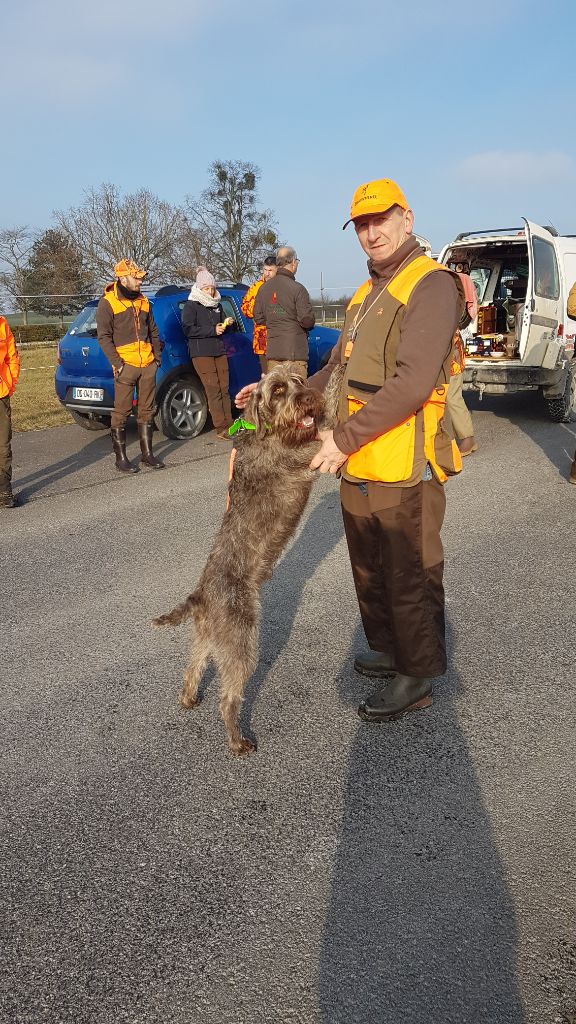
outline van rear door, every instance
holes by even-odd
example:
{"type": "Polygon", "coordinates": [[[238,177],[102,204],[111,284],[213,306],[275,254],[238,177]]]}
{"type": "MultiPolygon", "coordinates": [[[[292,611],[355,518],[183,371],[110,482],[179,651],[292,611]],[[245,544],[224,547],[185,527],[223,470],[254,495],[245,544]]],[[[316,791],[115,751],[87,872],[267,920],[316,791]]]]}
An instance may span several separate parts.
{"type": "Polygon", "coordinates": [[[526,228],[529,270],[525,305],[519,344],[519,356],[525,365],[542,366],[553,369],[562,345],[557,340],[559,324],[563,322],[561,284],[554,236],[544,228],[523,218],[526,228]]]}

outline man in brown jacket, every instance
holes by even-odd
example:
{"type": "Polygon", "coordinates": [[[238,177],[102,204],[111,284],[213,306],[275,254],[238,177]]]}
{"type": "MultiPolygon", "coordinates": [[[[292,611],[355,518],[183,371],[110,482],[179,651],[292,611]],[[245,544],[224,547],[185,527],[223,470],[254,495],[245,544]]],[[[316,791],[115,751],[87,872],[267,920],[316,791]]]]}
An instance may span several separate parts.
{"type": "Polygon", "coordinates": [[[134,388],[137,394],[137,420],[141,451],[141,464],[153,469],[162,469],[165,465],[154,457],[152,450],[153,418],[155,411],[155,384],[156,372],[161,360],[161,344],[149,301],[141,292],[141,285],[146,273],[131,260],[123,259],[116,264],[114,271],[117,280],[107,286],[98,304],[96,318],[99,344],[112,366],[114,377],[114,408],[111,418],[111,434],[117,470],[126,473],[138,472],[127,459],[125,423],[132,409],[134,388]]]}
{"type": "Polygon", "coordinates": [[[353,196],[350,217],[367,258],[370,278],[351,301],[341,336],[326,367],[311,378],[309,384],[323,390],[333,369],[339,367],[344,376],[340,398],[339,426],[321,434],[324,444],[311,464],[322,472],[342,473],[341,496],[344,524],[361,616],[370,651],[355,658],[355,669],[362,674],[384,680],[376,693],[360,705],[359,714],[367,722],[387,722],[432,703],[431,679],[446,671],[442,543],[440,534],[445,508],[444,481],[462,466],[459,452],[442,427],[452,355],[453,336],[464,307],[462,287],[456,276],[427,257],[412,234],[414,217],[402,192],[394,182],[384,179],[361,186],[353,196]]]}
{"type": "Polygon", "coordinates": [[[316,323],[308,292],[304,286],[295,280],[295,276],[299,261],[293,248],[285,246],[278,249],[276,256],[277,271],[273,278],[265,282],[259,290],[254,305],[254,324],[267,327],[267,369],[272,369],[279,363],[290,362],[304,378],[307,374],[308,352],[308,340],[307,333],[316,323]]]}

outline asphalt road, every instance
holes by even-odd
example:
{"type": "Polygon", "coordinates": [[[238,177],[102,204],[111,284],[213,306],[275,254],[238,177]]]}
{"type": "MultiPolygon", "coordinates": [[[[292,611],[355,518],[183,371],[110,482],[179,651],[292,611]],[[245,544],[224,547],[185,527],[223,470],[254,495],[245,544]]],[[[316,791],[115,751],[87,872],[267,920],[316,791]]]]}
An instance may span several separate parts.
{"type": "Polygon", "coordinates": [[[566,481],[576,428],[549,424],[533,399],[485,400],[473,409],[481,448],[449,486],[445,539],[451,670],[437,685],[434,707],[386,728],[362,725],[354,710],[367,685],[351,668],[352,654],[362,642],[333,479],[319,478],[299,533],[263,594],[261,662],[250,688],[243,718],[259,742],[257,755],[237,761],[225,749],[214,678],[208,677],[201,709],[185,713],[175,703],[188,646],[188,628],[154,632],[148,622],[188,593],[203,565],[226,498],[227,445],[210,434],[187,444],[160,442],[169,469],[124,480],[114,471],[107,437],[72,426],[15,436],[15,479],[28,504],[0,514],[3,741],[2,762],[0,1021],[12,1024],[284,1024],[558,1024],[576,1015],[574,752],[574,540],[576,492],[566,481]]]}

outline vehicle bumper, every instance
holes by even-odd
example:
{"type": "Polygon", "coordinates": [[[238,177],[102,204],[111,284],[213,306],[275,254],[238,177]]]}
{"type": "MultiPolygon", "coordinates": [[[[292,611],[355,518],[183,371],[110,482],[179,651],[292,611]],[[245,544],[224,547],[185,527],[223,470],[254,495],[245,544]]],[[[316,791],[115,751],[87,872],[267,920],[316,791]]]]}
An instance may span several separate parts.
{"type": "Polygon", "coordinates": [[[504,394],[541,389],[546,397],[553,398],[562,395],[565,388],[569,362],[564,360],[553,369],[525,365],[509,362],[496,365],[484,361],[466,365],[463,374],[463,391],[476,391],[489,394],[504,394]]]}

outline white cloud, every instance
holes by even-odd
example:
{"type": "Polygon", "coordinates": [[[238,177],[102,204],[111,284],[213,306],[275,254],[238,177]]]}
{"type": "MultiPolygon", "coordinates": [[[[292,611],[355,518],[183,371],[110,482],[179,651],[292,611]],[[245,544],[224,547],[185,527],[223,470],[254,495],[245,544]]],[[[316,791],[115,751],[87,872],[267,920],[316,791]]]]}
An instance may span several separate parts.
{"type": "Polygon", "coordinates": [[[569,181],[576,178],[576,160],[566,152],[549,150],[541,152],[493,150],[474,154],[460,161],[454,168],[454,173],[459,180],[477,184],[494,184],[523,186],[528,185],[543,185],[569,181]]]}

